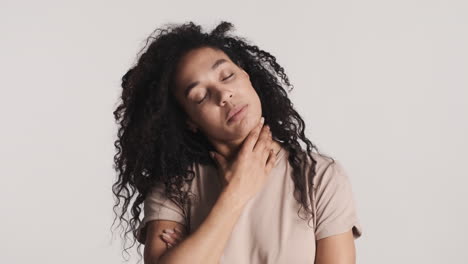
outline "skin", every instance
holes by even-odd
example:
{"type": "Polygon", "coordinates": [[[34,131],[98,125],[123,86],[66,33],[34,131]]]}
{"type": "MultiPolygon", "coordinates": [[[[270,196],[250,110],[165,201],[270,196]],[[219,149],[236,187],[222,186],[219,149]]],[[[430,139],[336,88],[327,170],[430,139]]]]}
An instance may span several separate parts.
{"type": "Polygon", "coordinates": [[[354,238],[353,239],[352,229],[344,233],[335,235],[321,239],[316,241],[316,251],[315,264],[355,264],[356,262],[354,238]]]}
{"type": "MultiPolygon", "coordinates": [[[[249,75],[241,68],[231,61],[224,52],[208,47],[203,47],[192,50],[182,57],[176,69],[174,95],[177,101],[188,115],[186,122],[188,128],[193,131],[200,130],[214,146],[217,153],[221,154],[226,160],[231,161],[239,150],[243,142],[249,133],[258,123],[262,115],[261,102],[250,81],[249,75]],[[248,104],[243,120],[229,123],[226,117],[233,107],[248,104]],[[186,98],[185,93],[186,87],[197,80],[199,84],[192,88],[186,98]],[[215,70],[211,70],[212,65],[219,59],[227,60],[218,66],[215,70]],[[203,101],[198,103],[206,96],[203,101]]],[[[280,145],[275,141],[273,147],[276,154],[280,149],[280,145]]]]}
{"type": "Polygon", "coordinates": [[[185,230],[183,224],[165,220],[155,220],[149,222],[144,253],[145,263],[168,263],[218,263],[228,240],[238,220],[247,201],[261,189],[276,161],[276,157],[272,149],[272,138],[267,126],[261,120],[257,127],[250,132],[239,151],[239,157],[231,164],[219,163],[222,174],[229,184],[222,191],[216,202],[206,218],[196,230],[182,240],[174,247],[168,249],[165,242],[159,236],[165,229],[178,227],[179,230],[185,230]]]}
{"type": "Polygon", "coordinates": [[[162,240],[167,243],[167,247],[169,248],[175,245],[179,242],[184,238],[182,231],[177,228],[172,228],[174,229],[164,229],[162,234],[161,237],[162,240]]]}
{"type": "MultiPolygon", "coordinates": [[[[236,155],[250,131],[256,127],[262,115],[261,102],[250,81],[249,74],[239,67],[222,51],[208,47],[203,47],[192,50],[182,57],[176,69],[175,86],[172,91],[177,101],[188,115],[186,122],[188,129],[195,131],[200,130],[214,146],[217,153],[223,156],[228,161],[232,160],[236,155]],[[235,122],[228,122],[227,117],[228,113],[233,107],[248,104],[243,119],[235,122]],[[211,69],[214,63],[220,59],[226,60],[214,70],[211,69]],[[199,83],[188,92],[185,96],[186,87],[195,82],[199,83]]],[[[316,247],[316,257],[315,264],[355,264],[355,248],[352,230],[344,233],[317,240],[316,247]]],[[[166,228],[160,237],[166,244],[167,248],[172,247],[184,239],[185,235],[180,228],[166,228]]],[[[277,154],[281,147],[278,142],[273,141],[273,150],[277,154]]]]}
{"type": "MultiPolygon", "coordinates": [[[[355,264],[355,247],[353,235],[351,230],[347,231],[347,232],[317,240],[316,245],[316,251],[315,264],[355,264]]],[[[185,236],[182,232],[176,228],[172,229],[164,229],[161,238],[166,244],[167,248],[171,248],[182,240],[185,236]]]]}

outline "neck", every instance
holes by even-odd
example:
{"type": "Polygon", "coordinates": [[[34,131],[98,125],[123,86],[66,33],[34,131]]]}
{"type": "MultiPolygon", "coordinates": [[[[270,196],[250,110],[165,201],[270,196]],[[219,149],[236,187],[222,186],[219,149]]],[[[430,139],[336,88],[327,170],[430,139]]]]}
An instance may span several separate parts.
{"type": "MultiPolygon", "coordinates": [[[[213,146],[215,147],[216,151],[226,158],[228,161],[232,161],[237,155],[243,143],[243,140],[240,140],[236,142],[223,143],[219,142],[212,142],[213,146]]],[[[281,149],[281,146],[277,141],[273,140],[272,148],[276,156],[278,154],[281,149]]]]}

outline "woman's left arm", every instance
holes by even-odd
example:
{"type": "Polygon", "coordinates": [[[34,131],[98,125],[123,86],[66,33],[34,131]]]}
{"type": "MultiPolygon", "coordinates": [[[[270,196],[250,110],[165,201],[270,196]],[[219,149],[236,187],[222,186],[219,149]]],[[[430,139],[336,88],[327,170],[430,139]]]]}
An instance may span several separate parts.
{"type": "Polygon", "coordinates": [[[316,241],[316,251],[315,264],[355,264],[356,262],[355,246],[354,241],[352,230],[347,231],[347,232],[327,237],[316,241]]]}

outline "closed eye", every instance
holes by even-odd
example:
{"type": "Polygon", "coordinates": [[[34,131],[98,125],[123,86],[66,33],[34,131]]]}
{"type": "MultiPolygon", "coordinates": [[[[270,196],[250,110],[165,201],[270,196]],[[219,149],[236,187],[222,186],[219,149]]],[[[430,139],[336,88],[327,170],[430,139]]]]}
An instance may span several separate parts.
{"type": "Polygon", "coordinates": [[[234,73],[233,73],[227,77],[223,79],[223,81],[228,79],[234,75],[234,73]]]}
{"type": "Polygon", "coordinates": [[[201,104],[207,96],[208,93],[206,93],[204,97],[198,102],[196,103],[201,104]]]}
{"type": "MultiPolygon", "coordinates": [[[[205,95],[201,100],[196,103],[201,104],[207,96],[207,94],[205,94],[205,95]]],[[[230,78],[235,74],[233,73],[231,74],[222,80],[224,81],[230,78]]]]}

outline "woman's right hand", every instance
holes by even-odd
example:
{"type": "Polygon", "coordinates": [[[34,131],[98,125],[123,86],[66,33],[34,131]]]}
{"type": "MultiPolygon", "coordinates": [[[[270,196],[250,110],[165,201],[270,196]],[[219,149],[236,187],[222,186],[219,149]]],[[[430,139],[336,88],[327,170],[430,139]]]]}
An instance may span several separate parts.
{"type": "Polygon", "coordinates": [[[276,155],[273,150],[273,142],[271,132],[268,125],[263,125],[264,119],[263,116],[258,125],[248,134],[236,156],[230,163],[221,154],[214,152],[214,158],[218,166],[218,170],[224,177],[224,186],[234,193],[241,201],[245,203],[251,198],[260,190],[274,165],[276,160],[276,155]]]}

